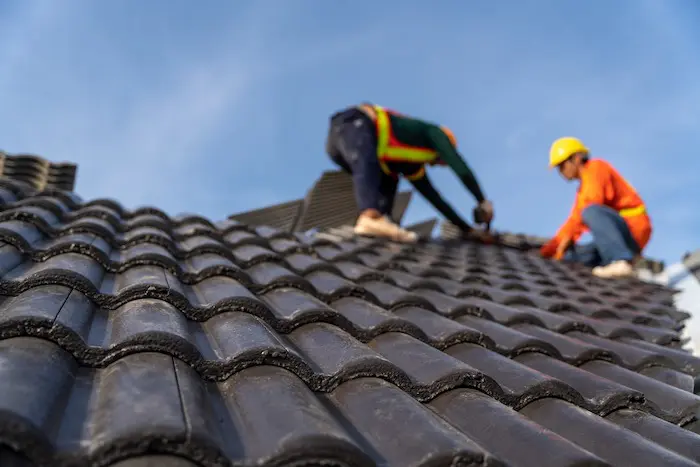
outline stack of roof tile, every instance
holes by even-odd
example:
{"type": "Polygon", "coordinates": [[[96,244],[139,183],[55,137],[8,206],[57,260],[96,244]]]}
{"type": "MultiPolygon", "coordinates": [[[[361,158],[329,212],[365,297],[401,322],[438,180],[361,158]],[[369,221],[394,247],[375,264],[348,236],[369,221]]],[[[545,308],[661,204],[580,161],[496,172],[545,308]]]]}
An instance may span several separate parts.
{"type": "Polygon", "coordinates": [[[77,168],[76,164],[67,162],[55,163],[41,157],[33,155],[10,155],[0,151],[0,175],[8,178],[25,182],[36,189],[41,190],[51,188],[72,191],[74,188],[76,178],[77,168]]]}
{"type": "Polygon", "coordinates": [[[252,226],[259,226],[263,225],[286,231],[292,231],[299,216],[299,212],[303,205],[303,200],[295,200],[291,201],[231,215],[229,219],[252,226]]]}
{"type": "MultiPolygon", "coordinates": [[[[346,225],[354,224],[357,218],[358,210],[354,193],[353,181],[350,175],[340,170],[324,171],[313,185],[303,201],[303,205],[294,227],[295,231],[307,231],[313,229],[320,229],[340,227],[346,225]]],[[[396,194],[391,217],[395,222],[400,223],[410,202],[412,195],[412,191],[405,191],[396,194]]]]}
{"type": "Polygon", "coordinates": [[[683,351],[678,333],[687,314],[673,308],[671,289],[634,280],[601,281],[586,270],[547,260],[507,246],[483,246],[455,240],[433,240],[412,246],[349,237],[339,231],[313,236],[242,224],[229,219],[216,224],[198,216],[170,217],[151,207],[128,212],[109,199],[84,203],[72,193],[54,191],[37,193],[19,182],[0,180],[0,294],[0,465],[200,466],[605,466],[691,466],[700,463],[700,398],[697,394],[700,360],[683,351]]]}
{"type": "MultiPolygon", "coordinates": [[[[290,232],[295,231],[301,232],[341,227],[355,222],[358,212],[351,177],[342,171],[325,171],[314,184],[304,199],[298,199],[231,215],[227,218],[252,226],[261,226],[272,227],[290,232]]],[[[401,221],[412,198],[412,191],[397,192],[391,217],[397,222],[401,221]]],[[[424,234],[428,228],[434,227],[434,222],[424,221],[418,226],[424,234]]]]}

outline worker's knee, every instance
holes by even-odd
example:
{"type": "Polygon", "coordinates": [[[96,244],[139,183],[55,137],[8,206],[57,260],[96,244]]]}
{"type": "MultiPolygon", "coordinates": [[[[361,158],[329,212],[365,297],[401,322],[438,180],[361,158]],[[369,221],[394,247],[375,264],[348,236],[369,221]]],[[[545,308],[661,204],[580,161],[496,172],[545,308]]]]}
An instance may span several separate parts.
{"type": "Polygon", "coordinates": [[[604,218],[608,217],[612,215],[618,215],[615,211],[609,207],[601,204],[591,204],[581,211],[581,215],[583,222],[590,227],[591,224],[594,224],[604,218]]]}

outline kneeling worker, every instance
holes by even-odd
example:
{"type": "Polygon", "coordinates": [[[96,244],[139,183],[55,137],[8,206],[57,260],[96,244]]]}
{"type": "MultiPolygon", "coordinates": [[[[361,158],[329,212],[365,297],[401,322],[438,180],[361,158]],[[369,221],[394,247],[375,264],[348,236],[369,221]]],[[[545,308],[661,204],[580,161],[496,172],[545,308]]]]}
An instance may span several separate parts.
{"type": "Polygon", "coordinates": [[[634,275],[633,263],[641,257],[641,253],[648,243],[652,233],[652,226],[643,201],[632,186],[606,161],[596,158],[589,158],[589,151],[579,139],[564,136],[553,143],[550,150],[550,168],[557,167],[563,177],[569,181],[577,179],[580,183],[572,211],[569,217],[553,238],[541,248],[541,255],[581,263],[593,268],[592,274],[601,277],[621,277],[634,275]],[[574,244],[585,231],[591,231],[593,242],[584,246],[574,244]]]}
{"type": "Polygon", "coordinates": [[[449,129],[395,112],[376,105],[363,104],[342,110],[331,117],[326,150],[331,159],[342,169],[352,175],[357,204],[360,212],[354,229],[356,234],[385,237],[400,242],[416,242],[417,235],[398,226],[390,217],[400,175],[408,179],[419,192],[442,214],[465,233],[469,233],[473,230],[443,199],[430,182],[426,174],[425,165],[446,165],[452,168],[477,201],[478,222],[490,222],[493,218],[493,206],[484,196],[476,178],[456,149],[456,139],[449,129]]]}

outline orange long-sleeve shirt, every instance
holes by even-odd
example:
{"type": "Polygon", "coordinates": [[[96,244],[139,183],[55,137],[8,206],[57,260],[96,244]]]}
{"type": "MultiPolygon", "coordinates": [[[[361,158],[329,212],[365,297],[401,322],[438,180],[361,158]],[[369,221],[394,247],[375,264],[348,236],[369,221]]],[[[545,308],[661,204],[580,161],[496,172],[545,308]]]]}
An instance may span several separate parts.
{"type": "Polygon", "coordinates": [[[612,165],[602,159],[590,159],[581,170],[581,176],[579,188],[569,217],[550,241],[542,247],[541,252],[543,256],[552,256],[561,240],[565,238],[571,238],[574,242],[589,230],[583,221],[582,216],[583,210],[590,205],[597,204],[608,206],[621,213],[640,249],[644,248],[650,239],[652,231],[650,217],[645,213],[628,213],[624,211],[644,206],[643,201],[634,188],[619,173],[612,165]]]}

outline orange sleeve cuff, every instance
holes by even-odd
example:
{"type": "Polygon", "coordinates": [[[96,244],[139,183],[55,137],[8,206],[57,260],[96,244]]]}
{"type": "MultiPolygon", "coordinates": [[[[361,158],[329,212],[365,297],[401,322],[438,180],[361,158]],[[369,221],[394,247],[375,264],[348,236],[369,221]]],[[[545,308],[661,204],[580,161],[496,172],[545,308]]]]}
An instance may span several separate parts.
{"type": "Polygon", "coordinates": [[[558,244],[558,241],[554,238],[545,244],[540,248],[540,252],[541,256],[546,257],[551,257],[555,255],[558,244]]]}

